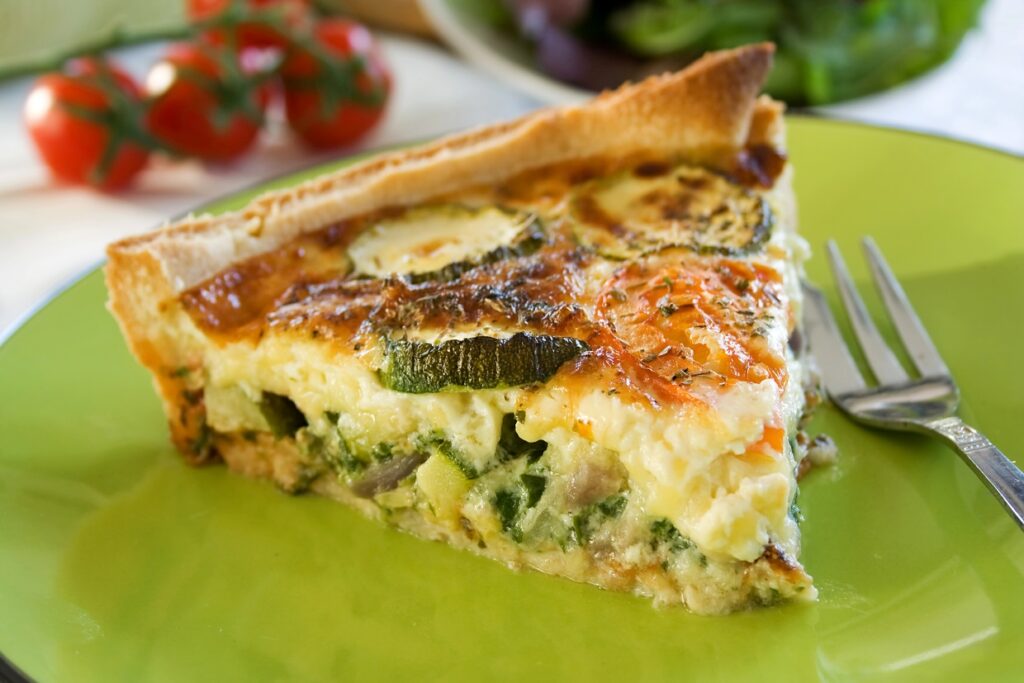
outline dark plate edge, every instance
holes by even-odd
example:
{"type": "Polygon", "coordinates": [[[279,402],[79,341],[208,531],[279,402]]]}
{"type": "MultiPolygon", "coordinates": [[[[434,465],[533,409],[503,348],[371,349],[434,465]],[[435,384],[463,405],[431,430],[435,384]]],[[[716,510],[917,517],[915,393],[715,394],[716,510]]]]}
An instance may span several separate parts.
{"type": "Polygon", "coordinates": [[[0,683],[34,683],[34,680],[22,671],[0,652],[0,683]]]}

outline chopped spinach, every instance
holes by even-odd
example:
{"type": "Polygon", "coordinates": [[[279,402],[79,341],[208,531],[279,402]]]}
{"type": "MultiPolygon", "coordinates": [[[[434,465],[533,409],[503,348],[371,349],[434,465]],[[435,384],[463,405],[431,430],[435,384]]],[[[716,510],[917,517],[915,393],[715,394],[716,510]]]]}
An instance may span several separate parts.
{"type": "Polygon", "coordinates": [[[570,532],[571,538],[577,545],[585,545],[601,525],[609,519],[613,519],[619,517],[625,509],[627,502],[625,495],[616,494],[583,509],[573,516],[572,525],[570,532]]]}
{"type": "Polygon", "coordinates": [[[692,542],[681,534],[677,528],[666,518],[661,518],[653,522],[650,527],[651,538],[650,545],[654,551],[661,547],[666,547],[672,553],[679,552],[693,546],[692,542]]]}
{"type": "Polygon", "coordinates": [[[546,487],[546,477],[537,474],[523,473],[520,478],[526,493],[526,506],[530,508],[534,507],[539,501],[546,487]]]}
{"type": "Polygon", "coordinates": [[[620,516],[626,506],[627,501],[624,495],[616,495],[608,498],[597,504],[598,510],[606,516],[610,518],[616,518],[620,516]]]}
{"type": "Polygon", "coordinates": [[[592,534],[592,531],[590,523],[592,514],[592,510],[588,508],[573,516],[570,534],[571,539],[576,545],[583,546],[588,542],[592,534]]]}
{"type": "Polygon", "coordinates": [[[514,540],[518,542],[522,540],[522,532],[516,525],[522,503],[520,495],[515,491],[508,489],[503,489],[496,492],[493,502],[502,526],[502,530],[514,540]]]}
{"type": "Polygon", "coordinates": [[[263,392],[259,405],[259,410],[267,422],[270,429],[275,438],[281,438],[287,436],[294,436],[297,431],[308,424],[305,417],[292,400],[285,396],[267,392],[263,392]]]}
{"type": "Polygon", "coordinates": [[[519,479],[519,484],[499,490],[494,496],[493,503],[504,532],[517,542],[521,542],[523,538],[523,532],[519,525],[520,518],[526,510],[536,506],[543,494],[547,483],[546,476],[532,473],[523,473],[519,479]]]}
{"type": "Polygon", "coordinates": [[[327,465],[337,474],[352,474],[360,472],[367,467],[367,463],[355,455],[342,434],[338,433],[336,438],[326,438],[312,433],[307,428],[297,433],[297,442],[302,450],[310,459],[319,461],[327,465]]]}
{"type": "Polygon", "coordinates": [[[389,460],[393,457],[393,453],[394,445],[386,442],[381,442],[374,446],[371,452],[371,457],[378,462],[385,462],[389,460]]]}
{"type": "Polygon", "coordinates": [[[530,462],[534,462],[542,456],[547,447],[547,443],[543,441],[529,442],[521,438],[516,431],[517,417],[510,413],[503,416],[500,436],[496,451],[497,460],[503,463],[526,456],[530,462]]]}

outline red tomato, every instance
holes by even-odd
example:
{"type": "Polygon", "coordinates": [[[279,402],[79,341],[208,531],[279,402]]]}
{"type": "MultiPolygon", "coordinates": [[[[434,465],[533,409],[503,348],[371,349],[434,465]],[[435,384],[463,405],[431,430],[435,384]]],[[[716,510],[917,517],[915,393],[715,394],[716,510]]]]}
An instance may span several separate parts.
{"type": "Polygon", "coordinates": [[[129,75],[111,63],[96,59],[80,59],[69,63],[65,72],[44,74],[35,82],[25,103],[24,118],[29,132],[40,155],[55,177],[71,183],[86,184],[105,190],[115,190],[125,186],[145,167],[149,151],[141,144],[144,134],[141,127],[142,104],[139,88],[129,75]]]}
{"type": "Polygon", "coordinates": [[[173,151],[185,155],[216,161],[227,161],[236,158],[248,150],[257,138],[271,94],[269,83],[257,84],[260,75],[246,73],[238,57],[223,49],[207,45],[179,44],[171,47],[162,59],[151,68],[146,80],[146,87],[150,97],[150,107],[146,120],[148,128],[154,137],[173,151]]]}
{"type": "Polygon", "coordinates": [[[290,126],[304,141],[315,147],[336,147],[350,144],[367,133],[381,119],[391,87],[390,72],[371,33],[363,25],[344,19],[326,19],[317,23],[310,37],[316,44],[315,52],[298,44],[294,45],[282,68],[287,116],[290,126]]]}
{"type": "Polygon", "coordinates": [[[307,27],[312,19],[309,0],[186,0],[186,12],[191,22],[215,24],[203,34],[208,41],[218,44],[226,43],[231,36],[231,29],[235,30],[235,37],[238,48],[283,48],[289,45],[288,33],[307,27]]]}

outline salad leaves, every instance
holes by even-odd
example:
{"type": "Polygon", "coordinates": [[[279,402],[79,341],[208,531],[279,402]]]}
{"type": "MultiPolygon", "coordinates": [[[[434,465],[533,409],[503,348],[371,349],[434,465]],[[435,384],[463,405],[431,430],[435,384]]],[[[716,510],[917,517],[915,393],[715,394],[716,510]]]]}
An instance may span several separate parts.
{"type": "Polygon", "coordinates": [[[819,104],[857,97],[894,86],[944,62],[975,23],[984,0],[648,0],[589,2],[582,0],[492,0],[491,22],[516,26],[537,45],[539,65],[557,77],[590,88],[609,86],[626,69],[635,79],[653,71],[679,67],[706,52],[769,39],[777,44],[776,66],[767,85],[768,92],[793,104],[819,104]],[[554,36],[559,54],[552,60],[545,54],[554,36]],[[581,64],[574,72],[548,65],[581,64]],[[615,78],[611,78],[611,56],[616,60],[615,78]]]}

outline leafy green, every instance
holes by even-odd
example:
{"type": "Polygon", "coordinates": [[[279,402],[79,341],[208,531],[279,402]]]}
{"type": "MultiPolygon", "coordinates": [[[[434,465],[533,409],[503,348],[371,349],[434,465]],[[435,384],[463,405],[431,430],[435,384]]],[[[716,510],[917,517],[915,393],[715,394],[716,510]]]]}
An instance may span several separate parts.
{"type": "Polygon", "coordinates": [[[545,476],[536,474],[524,473],[520,478],[526,494],[526,503],[527,507],[534,507],[539,501],[546,487],[547,480],[545,476]]]}
{"type": "Polygon", "coordinates": [[[618,518],[624,510],[627,502],[625,496],[621,495],[614,495],[597,504],[597,509],[605,516],[611,518],[618,518]]]}
{"type": "Polygon", "coordinates": [[[531,473],[524,473],[519,478],[519,483],[497,491],[492,502],[502,527],[503,532],[517,542],[522,542],[524,535],[520,525],[520,519],[527,509],[535,507],[546,489],[547,480],[545,476],[531,473]]]}
{"type": "Polygon", "coordinates": [[[599,526],[609,519],[614,519],[621,515],[628,501],[624,495],[618,494],[609,497],[595,504],[587,506],[574,515],[572,519],[571,536],[573,541],[578,545],[585,545],[596,531],[599,526]]]}
{"type": "Polygon", "coordinates": [[[288,436],[294,436],[297,431],[308,424],[305,417],[292,400],[285,396],[271,393],[263,392],[259,405],[259,409],[276,439],[288,436]]]}
{"type": "Polygon", "coordinates": [[[530,462],[534,462],[541,457],[547,447],[547,443],[543,441],[529,442],[521,438],[516,431],[517,417],[512,414],[505,414],[502,421],[500,436],[496,451],[497,460],[503,463],[526,456],[530,462]]]}
{"type": "Polygon", "coordinates": [[[385,462],[393,458],[394,445],[386,442],[379,442],[372,448],[371,455],[372,459],[377,462],[385,462]]]}
{"type": "Polygon", "coordinates": [[[502,530],[517,542],[522,540],[522,532],[516,525],[522,503],[522,499],[518,493],[510,489],[503,489],[496,492],[493,502],[502,526],[502,530]]]}
{"type": "Polygon", "coordinates": [[[777,65],[769,79],[767,91],[790,102],[817,104],[850,98],[894,86],[945,61],[975,22],[984,0],[641,0],[630,3],[609,17],[609,31],[622,47],[637,55],[655,57],[670,55],[694,57],[705,51],[732,47],[749,42],[772,40],[778,45],[777,65]]]}
{"type": "Polygon", "coordinates": [[[307,429],[303,429],[296,434],[296,439],[303,454],[312,461],[324,463],[339,475],[357,473],[366,468],[367,462],[354,454],[343,435],[339,432],[335,438],[329,439],[313,433],[307,429]]]}
{"type": "Polygon", "coordinates": [[[453,4],[463,13],[471,16],[480,22],[502,28],[510,26],[513,20],[512,16],[504,0],[453,0],[453,4]]]}
{"type": "Polygon", "coordinates": [[[661,547],[666,547],[671,552],[675,553],[689,548],[693,545],[691,541],[682,535],[679,531],[668,519],[663,518],[657,520],[652,523],[650,528],[651,538],[650,544],[652,549],[656,550],[661,547]]]}
{"type": "MultiPolygon", "coordinates": [[[[795,104],[820,104],[855,97],[888,88],[929,70],[949,57],[977,20],[983,0],[627,0],[611,3],[591,3],[588,13],[569,29],[574,37],[588,44],[617,47],[626,59],[633,57],[667,60],[660,65],[685,64],[709,50],[724,49],[754,42],[771,41],[778,45],[775,64],[766,89],[775,96],[795,104]]],[[[461,5],[472,6],[476,18],[503,30],[512,25],[507,8],[500,0],[461,1],[461,5]]]]}

